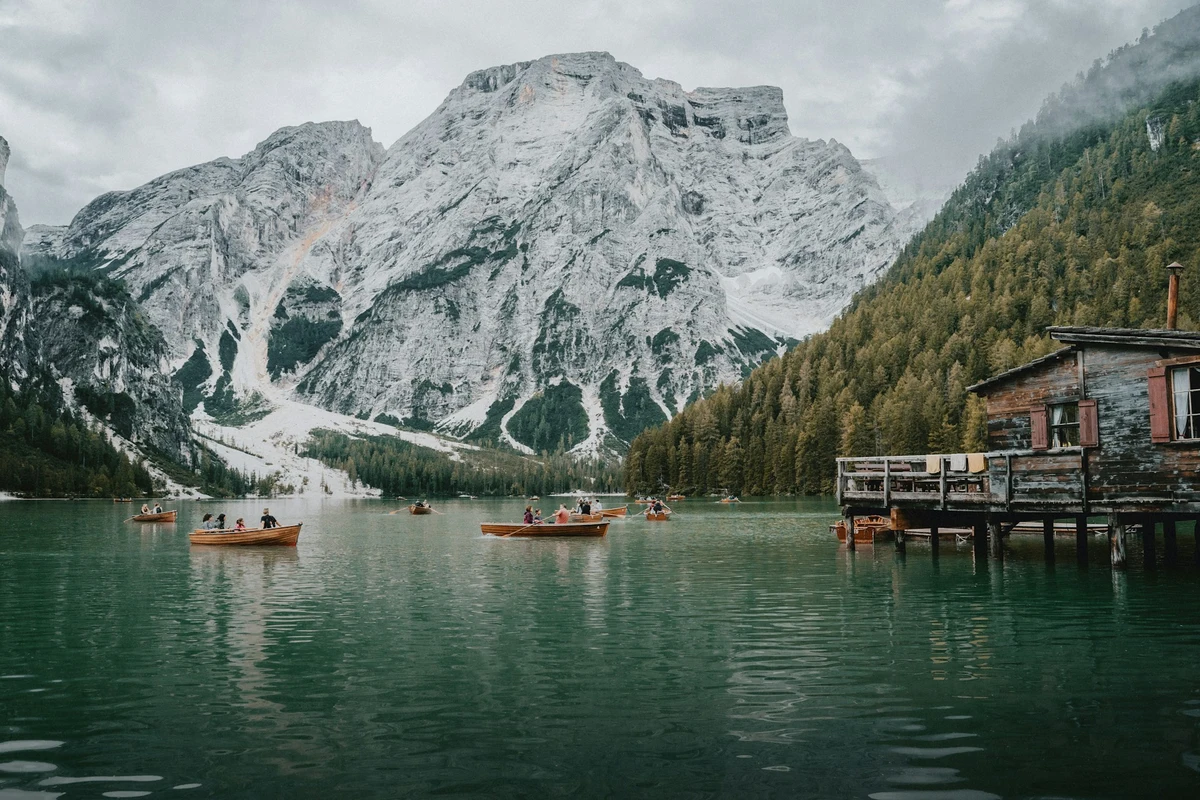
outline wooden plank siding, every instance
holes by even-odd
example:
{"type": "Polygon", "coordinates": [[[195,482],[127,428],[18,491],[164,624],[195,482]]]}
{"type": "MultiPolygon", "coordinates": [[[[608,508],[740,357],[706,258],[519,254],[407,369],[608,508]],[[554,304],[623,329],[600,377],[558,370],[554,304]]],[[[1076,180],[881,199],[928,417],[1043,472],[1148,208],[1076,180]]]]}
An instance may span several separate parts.
{"type": "Polygon", "coordinates": [[[1030,408],[1062,400],[1076,400],[1080,398],[1075,354],[1056,361],[1040,364],[987,393],[988,451],[1024,450],[1033,447],[1030,419],[1030,408]]]}

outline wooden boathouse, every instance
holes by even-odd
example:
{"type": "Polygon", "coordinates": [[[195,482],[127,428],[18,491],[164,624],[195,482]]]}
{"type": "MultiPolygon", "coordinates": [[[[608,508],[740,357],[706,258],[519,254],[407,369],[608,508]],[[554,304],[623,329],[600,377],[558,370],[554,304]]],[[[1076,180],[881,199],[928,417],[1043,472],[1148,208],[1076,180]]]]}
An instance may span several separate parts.
{"type": "Polygon", "coordinates": [[[987,402],[987,453],[839,458],[836,496],[852,530],[854,517],[878,514],[890,517],[898,548],[904,546],[905,530],[928,528],[935,548],[940,527],[972,528],[976,551],[1002,556],[1001,540],[1019,523],[1041,522],[1048,556],[1052,558],[1055,520],[1073,521],[1081,560],[1086,558],[1088,516],[1106,518],[1112,566],[1125,566],[1125,536],[1140,531],[1147,559],[1154,559],[1157,529],[1161,528],[1167,559],[1175,558],[1177,522],[1194,522],[1200,537],[1200,333],[1174,330],[1179,265],[1172,265],[1167,330],[1053,327],[1047,333],[1064,346],[1046,356],[994,376],[969,388],[987,402]]]}

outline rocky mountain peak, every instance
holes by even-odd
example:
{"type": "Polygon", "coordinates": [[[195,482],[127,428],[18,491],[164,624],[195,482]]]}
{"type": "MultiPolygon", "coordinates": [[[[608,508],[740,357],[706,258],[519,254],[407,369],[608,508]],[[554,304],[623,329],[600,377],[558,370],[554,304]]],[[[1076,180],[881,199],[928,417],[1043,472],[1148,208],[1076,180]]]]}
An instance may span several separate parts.
{"type": "Polygon", "coordinates": [[[5,183],[5,176],[7,164],[11,153],[9,144],[6,139],[0,136],[0,188],[3,188],[5,183]]]}
{"type": "Polygon", "coordinates": [[[618,450],[645,425],[660,421],[721,381],[732,381],[797,337],[822,328],[856,290],[888,264],[906,235],[875,181],[840,143],[792,137],[780,89],[768,86],[684,89],[673,80],[651,79],[605,52],[554,55],[473,72],[424,120],[385,151],[357,121],[306,124],[277,130],[249,153],[173,172],[133,190],[105,195],[81,211],[65,233],[39,229],[30,255],[72,260],[121,278],[163,336],[189,409],[237,419],[246,400],[261,408],[301,400],[342,414],[541,449],[618,450]]]}

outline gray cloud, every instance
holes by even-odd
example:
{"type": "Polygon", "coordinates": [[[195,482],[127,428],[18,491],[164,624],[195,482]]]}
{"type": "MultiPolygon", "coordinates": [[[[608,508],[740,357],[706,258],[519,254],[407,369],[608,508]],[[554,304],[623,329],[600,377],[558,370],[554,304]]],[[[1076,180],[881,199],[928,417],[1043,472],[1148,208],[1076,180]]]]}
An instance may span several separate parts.
{"type": "Polygon", "coordinates": [[[358,118],[388,145],[437,107],[447,92],[474,69],[562,52],[605,49],[652,77],[672,78],[686,87],[771,84],[782,86],[795,134],[843,141],[860,157],[890,155],[935,183],[955,182],[994,141],[1035,113],[1043,97],[1108,52],[1179,9],[1182,0],[821,0],[758,2],[727,0],[586,0],[574,3],[545,0],[419,0],[398,4],[384,0],[241,2],[2,0],[0,9],[0,131],[13,146],[8,183],[26,222],[64,223],[86,202],[103,191],[129,188],[164,172],[224,155],[240,155],[279,127],[311,120],[358,118]]]}

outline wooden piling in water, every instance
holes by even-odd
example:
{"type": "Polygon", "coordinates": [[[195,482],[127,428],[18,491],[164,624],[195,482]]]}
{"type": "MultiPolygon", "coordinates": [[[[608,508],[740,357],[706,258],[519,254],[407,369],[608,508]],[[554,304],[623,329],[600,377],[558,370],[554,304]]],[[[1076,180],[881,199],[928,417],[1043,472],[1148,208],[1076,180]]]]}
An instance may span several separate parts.
{"type": "Polygon", "coordinates": [[[855,539],[856,535],[855,528],[855,517],[852,515],[846,517],[846,525],[847,529],[846,544],[848,550],[852,551],[856,550],[856,546],[855,539]]]}
{"type": "Polygon", "coordinates": [[[1108,533],[1110,549],[1110,558],[1111,566],[1115,569],[1124,569],[1126,565],[1125,538],[1126,530],[1125,522],[1119,515],[1110,515],[1108,522],[1108,533]]]}
{"type": "Polygon", "coordinates": [[[999,559],[1003,557],[1003,542],[1001,522],[989,520],[987,524],[990,554],[993,557],[999,559]]]}
{"type": "Polygon", "coordinates": [[[1043,520],[1043,535],[1045,556],[1048,561],[1053,561],[1055,556],[1054,549],[1054,545],[1055,523],[1053,518],[1047,518],[1043,520]]]}
{"type": "Polygon", "coordinates": [[[896,551],[903,556],[906,553],[905,530],[899,529],[894,531],[896,551]]]}
{"type": "Polygon", "coordinates": [[[1178,556],[1176,522],[1172,519],[1163,520],[1164,559],[1167,564],[1176,564],[1178,556]]]}
{"type": "Polygon", "coordinates": [[[939,554],[939,541],[940,537],[939,526],[935,525],[930,525],[930,539],[931,551],[934,558],[937,558],[939,554]]]}
{"type": "Polygon", "coordinates": [[[1142,530],[1143,552],[1144,566],[1149,569],[1156,565],[1156,521],[1152,518],[1147,518],[1143,521],[1142,530]]]}
{"type": "Polygon", "coordinates": [[[987,525],[985,521],[981,519],[973,523],[973,546],[976,558],[985,558],[987,551],[987,525]]]}
{"type": "Polygon", "coordinates": [[[1088,561],[1088,524],[1086,516],[1076,516],[1076,550],[1077,562],[1086,565],[1088,561]]]}

